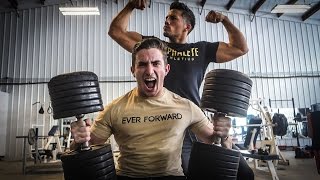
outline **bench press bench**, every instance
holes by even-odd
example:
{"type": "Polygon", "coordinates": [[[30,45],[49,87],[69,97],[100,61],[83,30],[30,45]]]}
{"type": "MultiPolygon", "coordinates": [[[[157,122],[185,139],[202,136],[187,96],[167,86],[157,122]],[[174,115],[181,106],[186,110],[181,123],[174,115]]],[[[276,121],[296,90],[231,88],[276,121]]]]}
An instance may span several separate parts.
{"type": "Polygon", "coordinates": [[[279,155],[275,154],[264,155],[256,153],[252,153],[248,150],[239,150],[244,157],[250,158],[254,159],[254,168],[256,169],[260,169],[258,160],[265,161],[266,161],[268,168],[273,180],[279,180],[278,176],[277,175],[275,167],[273,163],[274,160],[280,160],[279,155]]]}

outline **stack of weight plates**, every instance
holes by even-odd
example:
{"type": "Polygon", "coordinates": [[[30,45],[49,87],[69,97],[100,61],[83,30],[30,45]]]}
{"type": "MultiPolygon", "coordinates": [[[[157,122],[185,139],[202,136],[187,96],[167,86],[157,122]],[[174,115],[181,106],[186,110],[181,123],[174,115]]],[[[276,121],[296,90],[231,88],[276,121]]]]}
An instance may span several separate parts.
{"type": "Polygon", "coordinates": [[[193,142],[192,148],[189,162],[187,180],[196,180],[204,179],[211,180],[236,180],[237,176],[238,169],[240,157],[240,152],[235,150],[229,149],[214,145],[206,144],[199,142],[193,142]]]}
{"type": "Polygon", "coordinates": [[[216,69],[211,71],[206,74],[205,79],[203,91],[201,99],[200,107],[209,111],[216,112],[221,112],[226,114],[230,116],[239,117],[246,117],[249,105],[249,101],[251,93],[252,85],[252,80],[246,75],[240,72],[232,70],[224,69],[216,69]]]}
{"type": "Polygon", "coordinates": [[[99,145],[91,146],[91,150],[81,151],[72,151],[65,153],[61,155],[62,166],[64,171],[64,176],[65,180],[77,180],[81,179],[92,180],[114,180],[116,177],[116,173],[114,163],[113,155],[110,144],[105,144],[103,145],[99,145]]]}
{"type": "Polygon", "coordinates": [[[85,71],[76,72],[68,73],[56,76],[51,79],[48,84],[49,94],[51,98],[53,111],[53,115],[54,119],[69,117],[89,113],[95,112],[103,110],[103,103],[101,97],[98,79],[97,75],[92,72],[85,71]]]}

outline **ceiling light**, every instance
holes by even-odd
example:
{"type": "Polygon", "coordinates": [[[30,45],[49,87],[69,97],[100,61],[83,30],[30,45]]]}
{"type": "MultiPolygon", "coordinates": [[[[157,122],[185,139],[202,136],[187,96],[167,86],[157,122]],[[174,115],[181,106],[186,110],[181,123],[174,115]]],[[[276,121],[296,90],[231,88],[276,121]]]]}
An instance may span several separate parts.
{"type": "Polygon", "coordinates": [[[63,15],[100,15],[100,13],[98,7],[59,7],[59,9],[63,15]]]}
{"type": "Polygon", "coordinates": [[[311,6],[309,5],[300,5],[295,4],[291,5],[276,5],[273,9],[272,7],[271,13],[303,13],[307,11],[307,10],[311,8],[311,6]]]}

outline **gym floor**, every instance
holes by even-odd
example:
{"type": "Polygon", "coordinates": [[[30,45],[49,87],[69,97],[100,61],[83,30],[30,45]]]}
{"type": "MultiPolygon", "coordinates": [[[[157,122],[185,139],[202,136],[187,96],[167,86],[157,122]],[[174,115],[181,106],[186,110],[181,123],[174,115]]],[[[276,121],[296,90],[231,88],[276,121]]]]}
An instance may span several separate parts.
{"type": "MultiPolygon", "coordinates": [[[[31,173],[24,175],[22,173],[22,162],[9,162],[1,160],[0,163],[0,180],[10,180],[14,179],[19,180],[64,180],[63,173],[59,167],[60,163],[47,163],[40,166],[35,167],[32,162],[28,162],[28,169],[32,167],[32,169],[37,169],[37,173],[31,173]]],[[[311,158],[307,159],[295,159],[295,155],[294,151],[281,151],[285,155],[283,156],[289,160],[290,165],[283,165],[279,164],[276,168],[277,174],[280,180],[315,180],[320,179],[320,175],[317,172],[316,164],[315,159],[311,158]]],[[[273,180],[269,172],[266,167],[266,170],[254,170],[255,174],[255,180],[273,180]]],[[[251,167],[253,167],[253,161],[248,162],[251,167]]]]}

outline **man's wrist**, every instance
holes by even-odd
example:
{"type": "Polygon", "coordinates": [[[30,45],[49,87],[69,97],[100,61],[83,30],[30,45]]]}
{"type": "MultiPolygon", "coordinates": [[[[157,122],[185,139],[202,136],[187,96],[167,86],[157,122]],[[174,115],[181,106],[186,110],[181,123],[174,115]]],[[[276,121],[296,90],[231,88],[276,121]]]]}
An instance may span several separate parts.
{"type": "Polygon", "coordinates": [[[223,16],[223,20],[221,22],[223,23],[229,21],[228,17],[224,15],[223,16]]]}
{"type": "Polygon", "coordinates": [[[127,3],[127,7],[133,10],[134,8],[135,10],[135,6],[132,1],[130,1],[127,3]]]}
{"type": "Polygon", "coordinates": [[[232,148],[232,140],[228,138],[230,138],[230,136],[225,137],[227,138],[222,138],[221,145],[223,147],[230,149],[232,148]]]}

